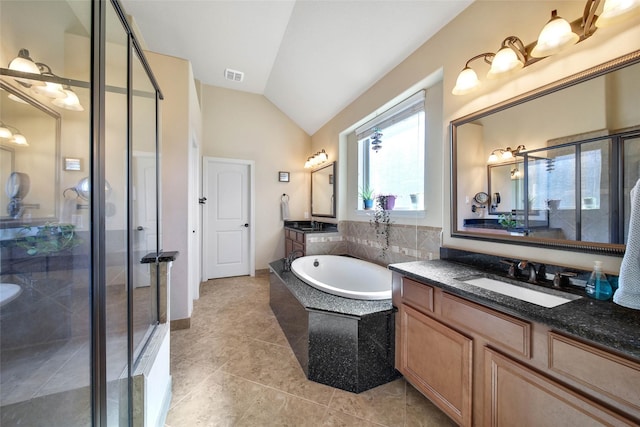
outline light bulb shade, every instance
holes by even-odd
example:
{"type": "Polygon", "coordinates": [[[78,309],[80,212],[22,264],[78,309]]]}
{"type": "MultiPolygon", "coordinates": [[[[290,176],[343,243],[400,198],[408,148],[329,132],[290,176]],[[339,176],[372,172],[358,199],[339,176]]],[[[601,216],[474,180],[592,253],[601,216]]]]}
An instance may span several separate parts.
{"type": "Polygon", "coordinates": [[[493,163],[498,161],[498,158],[494,151],[489,155],[488,162],[493,163]]]}
{"type": "Polygon", "coordinates": [[[18,133],[14,134],[11,140],[11,142],[17,145],[26,146],[28,146],[28,143],[26,139],[22,134],[18,133]]]}
{"type": "MultiPolygon", "coordinates": [[[[9,68],[10,70],[34,74],[41,74],[39,68],[34,61],[30,58],[28,49],[20,49],[17,57],[12,60],[9,64],[9,68]]],[[[15,80],[26,85],[42,85],[42,83],[36,80],[27,79],[23,78],[15,78],[15,80]]]]}
{"type": "Polygon", "coordinates": [[[502,158],[503,160],[510,159],[513,157],[513,154],[511,150],[504,150],[502,154],[502,158]]]}
{"type": "Polygon", "coordinates": [[[509,75],[524,67],[524,63],[519,59],[516,53],[512,48],[507,46],[498,51],[492,61],[490,69],[486,77],[491,79],[509,75]]]}
{"type": "Polygon", "coordinates": [[[0,138],[8,139],[12,138],[13,134],[11,130],[7,127],[4,124],[0,123],[0,138]]]}
{"type": "Polygon", "coordinates": [[[465,67],[460,73],[457,78],[455,87],[452,91],[452,95],[463,95],[472,92],[479,84],[478,77],[474,70],[469,67],[465,67]]]}
{"type": "Polygon", "coordinates": [[[545,25],[540,33],[536,44],[531,53],[531,57],[542,58],[556,54],[573,45],[579,41],[579,36],[572,32],[570,24],[564,19],[557,16],[553,10],[551,20],[545,25]]]}
{"type": "Polygon", "coordinates": [[[65,109],[73,111],[84,111],[84,107],[80,103],[78,97],[74,91],[70,89],[63,89],[63,92],[67,95],[63,98],[56,98],[52,100],[52,104],[65,109]]]}
{"type": "Polygon", "coordinates": [[[40,70],[34,61],[30,58],[28,49],[21,49],[17,57],[12,60],[9,64],[9,69],[11,70],[29,73],[36,74],[40,74],[40,70]]]}
{"type": "Polygon", "coordinates": [[[317,158],[318,156],[319,163],[322,163],[328,160],[328,156],[324,150],[323,148],[322,151],[318,154],[317,158]]]}
{"type": "Polygon", "coordinates": [[[34,86],[31,88],[35,93],[49,97],[54,99],[61,98],[65,98],[67,95],[63,88],[61,84],[57,83],[50,82],[46,82],[44,86],[34,86]]]}
{"type": "Polygon", "coordinates": [[[604,4],[602,12],[595,23],[596,27],[601,28],[613,25],[636,16],[640,16],[640,0],[606,0],[604,4]]]}

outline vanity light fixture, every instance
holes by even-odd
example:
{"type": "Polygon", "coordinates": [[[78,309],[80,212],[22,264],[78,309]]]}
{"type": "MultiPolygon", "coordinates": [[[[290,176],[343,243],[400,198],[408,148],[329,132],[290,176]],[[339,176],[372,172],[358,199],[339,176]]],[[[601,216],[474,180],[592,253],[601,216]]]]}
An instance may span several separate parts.
{"type": "MultiPolygon", "coordinates": [[[[18,56],[11,61],[8,66],[10,70],[34,74],[41,74],[40,70],[38,66],[33,60],[30,56],[29,51],[23,48],[19,50],[18,56]]],[[[29,79],[21,78],[16,78],[14,79],[26,87],[30,87],[32,85],[43,85],[43,83],[38,81],[29,79]]]]}
{"type": "Polygon", "coordinates": [[[487,78],[495,78],[512,74],[525,66],[527,54],[523,43],[517,36],[509,36],[502,42],[500,50],[496,53],[491,62],[491,67],[487,75],[487,78]]]}
{"type": "Polygon", "coordinates": [[[473,57],[467,61],[464,68],[458,75],[454,89],[452,90],[452,94],[457,95],[463,95],[472,92],[479,84],[479,80],[476,72],[468,65],[473,61],[477,59],[483,59],[487,64],[491,64],[495,54],[491,53],[483,53],[473,57]]]}
{"type": "Polygon", "coordinates": [[[500,148],[492,150],[492,151],[488,159],[488,163],[494,163],[499,161],[503,161],[510,160],[522,151],[526,151],[526,147],[522,144],[513,149],[507,146],[504,150],[500,148]]]}
{"type": "MultiPolygon", "coordinates": [[[[31,89],[33,92],[55,99],[60,98],[64,98],[68,95],[63,91],[62,85],[54,82],[46,81],[44,85],[40,86],[32,86],[31,89]]],[[[49,66],[38,62],[38,66],[41,72],[40,74],[44,76],[52,77],[56,78],[57,76],[53,74],[49,66]]]]}
{"type": "MultiPolygon", "coordinates": [[[[46,81],[28,79],[23,77],[14,77],[15,80],[23,86],[31,89],[33,93],[41,95],[51,99],[52,104],[58,107],[73,111],[84,111],[84,107],[80,103],[77,95],[68,84],[64,85],[60,83],[63,79],[53,73],[51,69],[47,64],[36,62],[30,57],[28,49],[20,49],[18,56],[11,61],[9,65],[10,70],[26,73],[36,74],[43,77],[48,77],[51,79],[46,81]]],[[[8,98],[18,102],[25,102],[12,94],[8,98]]]]}
{"type": "Polygon", "coordinates": [[[305,163],[304,167],[307,168],[312,168],[325,162],[328,160],[328,156],[324,149],[323,149],[319,152],[318,152],[312,156],[309,157],[305,163]]]}
{"type": "Polygon", "coordinates": [[[557,15],[557,10],[551,11],[551,18],[543,28],[539,35],[536,43],[531,52],[531,56],[537,58],[541,58],[553,55],[558,53],[577,43],[580,39],[579,35],[573,32],[570,23],[557,15]]]}
{"type": "Polygon", "coordinates": [[[65,109],[73,111],[84,111],[84,107],[80,103],[79,99],[77,95],[71,88],[69,85],[65,85],[62,90],[66,96],[63,98],[56,98],[52,100],[52,104],[65,109]]]}
{"type": "Polygon", "coordinates": [[[601,28],[616,24],[632,17],[640,16],[640,0],[606,0],[603,7],[603,12],[600,14],[595,23],[596,27],[601,28]]]}
{"type": "Polygon", "coordinates": [[[10,126],[0,121],[0,139],[5,139],[14,144],[22,146],[27,146],[29,145],[25,136],[21,134],[19,130],[13,126],[10,126]]]}
{"type": "Polygon", "coordinates": [[[482,57],[491,67],[487,75],[490,79],[509,75],[544,58],[561,52],[569,47],[590,37],[599,28],[616,24],[631,17],[640,16],[640,0],[605,0],[602,13],[599,18],[595,13],[602,0],[587,0],[582,17],[570,22],[558,16],[556,9],[551,12],[551,18],[542,29],[536,42],[525,45],[517,36],[509,36],[504,39],[497,53],[485,53],[475,56],[468,60],[463,69],[458,76],[455,87],[452,91],[452,95],[463,95],[474,91],[479,85],[478,77],[474,70],[470,68],[469,62],[482,57]]]}

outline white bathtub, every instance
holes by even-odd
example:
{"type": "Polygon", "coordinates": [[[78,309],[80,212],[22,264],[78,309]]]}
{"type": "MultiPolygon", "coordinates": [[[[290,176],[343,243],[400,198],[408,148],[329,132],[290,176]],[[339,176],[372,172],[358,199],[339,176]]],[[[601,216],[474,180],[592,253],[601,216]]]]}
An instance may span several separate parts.
{"type": "Polygon", "coordinates": [[[291,268],[292,272],[303,281],[311,286],[328,293],[348,298],[364,300],[374,300],[391,299],[392,274],[390,270],[375,264],[354,258],[331,255],[312,255],[299,258],[293,261],[291,268]]]}

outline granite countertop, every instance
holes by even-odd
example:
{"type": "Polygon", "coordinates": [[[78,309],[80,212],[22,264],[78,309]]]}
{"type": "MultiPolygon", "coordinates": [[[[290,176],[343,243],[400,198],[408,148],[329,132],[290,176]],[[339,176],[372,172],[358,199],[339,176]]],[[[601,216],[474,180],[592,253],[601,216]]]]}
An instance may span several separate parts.
{"type": "Polygon", "coordinates": [[[305,233],[334,233],[338,231],[338,228],[336,224],[318,222],[314,221],[315,228],[311,221],[285,221],[284,227],[287,228],[305,233]]]}
{"type": "Polygon", "coordinates": [[[293,272],[283,271],[283,260],[281,259],[269,264],[273,273],[277,275],[302,305],[308,310],[313,310],[336,313],[353,316],[360,317],[383,311],[393,310],[392,299],[380,300],[361,300],[351,299],[333,295],[319,290],[308,285],[296,277],[293,272]]]}
{"type": "MultiPolygon", "coordinates": [[[[451,293],[504,313],[526,320],[543,324],[551,328],[611,349],[640,361],[640,311],[622,307],[610,301],[600,301],[587,297],[583,292],[563,288],[562,292],[580,295],[584,297],[550,309],[467,284],[457,279],[480,274],[489,277],[495,276],[472,266],[444,260],[433,260],[391,264],[388,268],[413,279],[431,284],[451,293]]],[[[557,294],[558,290],[499,277],[500,279],[533,289],[557,294]]]]}

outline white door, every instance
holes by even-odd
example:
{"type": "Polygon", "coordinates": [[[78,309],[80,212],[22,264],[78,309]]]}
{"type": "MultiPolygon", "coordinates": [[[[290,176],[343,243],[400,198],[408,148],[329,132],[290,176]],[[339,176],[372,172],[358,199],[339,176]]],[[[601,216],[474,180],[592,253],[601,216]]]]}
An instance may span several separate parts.
{"type": "Polygon", "coordinates": [[[149,264],[141,264],[140,260],[143,256],[156,251],[156,242],[157,238],[156,227],[156,166],[154,153],[134,153],[133,160],[133,207],[134,211],[133,218],[134,237],[133,248],[134,252],[133,267],[133,273],[134,287],[150,286],[149,264]]]}
{"type": "Polygon", "coordinates": [[[206,279],[235,276],[239,276],[252,274],[252,249],[250,243],[251,229],[250,216],[251,195],[250,162],[211,158],[205,157],[203,165],[203,197],[207,198],[204,207],[204,257],[203,261],[206,279]]]}

